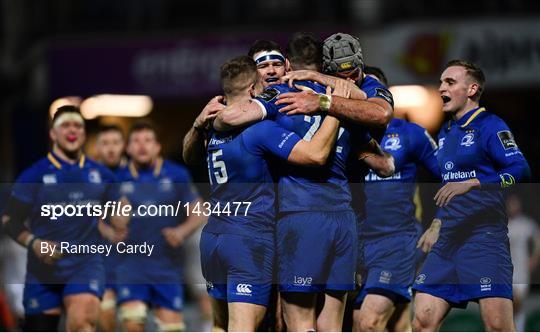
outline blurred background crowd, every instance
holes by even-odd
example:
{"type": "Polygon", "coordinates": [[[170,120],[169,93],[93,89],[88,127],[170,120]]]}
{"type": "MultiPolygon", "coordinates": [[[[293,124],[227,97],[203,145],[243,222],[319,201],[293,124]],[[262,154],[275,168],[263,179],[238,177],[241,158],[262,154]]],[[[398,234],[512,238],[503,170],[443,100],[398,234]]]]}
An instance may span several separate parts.
{"type": "MultiPolygon", "coordinates": [[[[311,32],[322,39],[340,30],[360,37],[366,63],[383,69],[388,78],[395,102],[395,113],[423,126],[435,136],[443,120],[437,88],[441,68],[449,59],[464,58],[478,64],[486,72],[487,84],[482,103],[490,111],[502,117],[509,125],[532,170],[533,183],[519,186],[508,200],[510,236],[515,268],[515,281],[519,281],[521,298],[517,299],[525,329],[540,330],[540,290],[535,284],[540,280],[538,247],[540,208],[538,204],[540,155],[540,136],[535,116],[540,100],[540,3],[523,0],[438,1],[416,0],[403,1],[385,0],[274,0],[270,1],[222,0],[177,1],[171,0],[0,0],[0,211],[18,173],[48,152],[48,127],[51,111],[64,104],[79,104],[87,125],[87,155],[95,156],[95,140],[98,127],[115,124],[125,131],[139,117],[149,118],[158,126],[164,156],[181,162],[181,140],[208,100],[220,93],[219,68],[223,62],[246,52],[255,39],[272,39],[284,45],[292,33],[298,31],[311,32]]],[[[18,303],[21,286],[11,285],[0,290],[0,317],[5,326],[22,314],[22,306],[18,303]]],[[[24,249],[2,246],[0,254],[3,275],[24,274],[24,262],[15,259],[24,256],[24,249]]],[[[452,331],[483,329],[473,310],[457,310],[445,325],[452,331]]],[[[190,303],[194,307],[192,321],[186,311],[188,329],[204,330],[196,301],[190,303]]],[[[423,191],[423,221],[430,221],[432,216],[431,191],[423,191]]],[[[207,183],[207,170],[203,166],[190,169],[196,183],[207,183]]]]}

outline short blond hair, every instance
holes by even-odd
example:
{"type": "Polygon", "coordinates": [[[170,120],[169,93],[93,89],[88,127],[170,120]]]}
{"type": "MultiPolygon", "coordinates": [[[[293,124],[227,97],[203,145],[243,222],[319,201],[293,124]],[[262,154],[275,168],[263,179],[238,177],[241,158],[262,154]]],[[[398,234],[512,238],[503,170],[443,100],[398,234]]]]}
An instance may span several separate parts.
{"type": "Polygon", "coordinates": [[[258,71],[254,60],[248,56],[239,56],[228,61],[221,66],[220,77],[222,87],[226,96],[236,96],[251,85],[256,83],[258,78],[258,71]]]}
{"type": "Polygon", "coordinates": [[[480,86],[476,95],[476,100],[479,100],[484,90],[486,80],[483,71],[475,64],[466,60],[459,59],[455,59],[448,62],[446,65],[445,69],[454,66],[459,66],[465,68],[467,75],[480,86]]]}

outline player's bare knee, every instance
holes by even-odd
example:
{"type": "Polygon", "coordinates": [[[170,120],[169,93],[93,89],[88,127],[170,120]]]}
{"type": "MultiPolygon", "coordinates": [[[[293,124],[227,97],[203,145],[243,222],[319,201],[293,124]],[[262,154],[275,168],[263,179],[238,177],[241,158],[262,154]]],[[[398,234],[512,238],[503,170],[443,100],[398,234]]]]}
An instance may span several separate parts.
{"type": "Polygon", "coordinates": [[[413,319],[412,324],[412,328],[413,332],[417,332],[426,331],[425,325],[421,322],[417,316],[416,315],[413,319]]]}
{"type": "Polygon", "coordinates": [[[360,330],[363,331],[383,331],[386,325],[386,322],[384,313],[379,313],[375,311],[364,311],[360,316],[359,320],[360,330]]]}
{"type": "Polygon", "coordinates": [[[86,332],[95,331],[97,327],[97,318],[92,318],[88,316],[80,315],[82,316],[74,316],[69,318],[66,322],[67,330],[70,331],[86,332]]]}
{"type": "Polygon", "coordinates": [[[76,296],[67,300],[66,309],[68,331],[95,331],[97,327],[97,323],[99,315],[99,300],[97,297],[84,295],[76,296]]]}
{"type": "Polygon", "coordinates": [[[414,318],[412,323],[413,331],[435,331],[437,327],[437,323],[435,321],[434,314],[431,308],[428,307],[424,308],[415,310],[414,318]]]}
{"type": "Polygon", "coordinates": [[[485,330],[488,331],[492,332],[511,331],[512,327],[511,328],[512,323],[511,322],[507,322],[504,317],[496,314],[490,314],[486,316],[485,316],[484,320],[485,330]]]}
{"type": "Polygon", "coordinates": [[[266,307],[253,304],[233,303],[229,305],[229,314],[228,331],[255,331],[263,319],[264,315],[266,311],[266,307]]]}

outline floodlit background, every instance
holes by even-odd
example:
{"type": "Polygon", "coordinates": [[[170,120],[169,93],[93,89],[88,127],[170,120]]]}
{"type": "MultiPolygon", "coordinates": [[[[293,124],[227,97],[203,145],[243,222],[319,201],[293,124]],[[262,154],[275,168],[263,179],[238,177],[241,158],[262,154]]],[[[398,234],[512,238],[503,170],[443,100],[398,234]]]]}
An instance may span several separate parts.
{"type": "MultiPolygon", "coordinates": [[[[45,154],[48,149],[48,121],[52,110],[63,104],[79,104],[87,121],[88,141],[86,151],[92,156],[96,130],[100,125],[117,124],[126,130],[137,117],[148,116],[158,125],[165,157],[180,161],[182,138],[209,99],[220,92],[218,78],[220,64],[234,56],[244,54],[255,39],[271,39],[285,45],[290,35],[297,31],[311,32],[322,39],[338,31],[354,34],[361,39],[366,63],[382,68],[389,80],[396,105],[395,114],[423,125],[435,136],[443,120],[437,87],[442,66],[452,58],[464,58],[479,64],[486,73],[487,83],[482,103],[488,110],[502,117],[509,125],[532,170],[534,183],[540,180],[540,131],[536,122],[540,104],[540,2],[521,0],[436,1],[422,0],[273,0],[269,1],[217,0],[0,0],[0,182],[12,183],[18,173],[45,154]]],[[[525,213],[540,221],[540,207],[534,185],[523,198],[525,213]]],[[[525,303],[532,330],[540,330],[540,318],[533,313],[540,310],[539,302],[531,300],[525,303]]],[[[206,170],[200,168],[191,170],[197,182],[206,182],[206,170]]],[[[429,196],[424,194],[424,220],[430,220],[429,196]]],[[[472,329],[463,318],[451,330],[472,329]]],[[[0,203],[2,209],[7,189],[4,185],[0,203]]],[[[468,315],[458,311],[455,315],[468,315]]]]}

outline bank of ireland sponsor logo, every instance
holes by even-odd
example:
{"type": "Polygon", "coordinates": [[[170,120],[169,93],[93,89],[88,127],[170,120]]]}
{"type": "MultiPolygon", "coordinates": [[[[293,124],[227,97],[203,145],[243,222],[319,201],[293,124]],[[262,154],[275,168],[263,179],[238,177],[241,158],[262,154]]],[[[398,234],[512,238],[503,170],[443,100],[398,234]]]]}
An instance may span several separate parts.
{"type": "Polygon", "coordinates": [[[446,170],[450,171],[451,170],[454,168],[454,163],[450,161],[449,161],[447,162],[446,162],[444,166],[446,170]]]}
{"type": "Polygon", "coordinates": [[[492,282],[491,278],[487,277],[482,277],[480,280],[480,287],[481,291],[491,291],[492,289],[492,287],[491,282],[492,282]]]}
{"type": "Polygon", "coordinates": [[[231,135],[226,137],[220,138],[214,138],[214,137],[210,139],[210,141],[209,145],[218,145],[227,143],[233,140],[233,136],[231,135]]]}
{"type": "Polygon", "coordinates": [[[282,140],[279,144],[278,146],[279,148],[283,148],[284,145],[288,139],[294,135],[294,133],[292,132],[286,135],[284,135],[285,133],[282,134],[282,140]]]}
{"type": "Polygon", "coordinates": [[[392,273],[388,271],[381,271],[379,279],[379,282],[382,283],[389,284],[392,276],[392,273]]]}
{"type": "Polygon", "coordinates": [[[252,285],[250,284],[238,284],[236,288],[237,293],[235,294],[238,295],[247,296],[251,296],[252,292],[252,285]]]}
{"type": "Polygon", "coordinates": [[[124,287],[120,289],[120,295],[123,297],[129,297],[130,295],[130,291],[129,289],[124,287]]]}
{"type": "Polygon", "coordinates": [[[476,172],[477,171],[474,170],[470,171],[463,171],[447,172],[443,174],[443,180],[446,181],[456,181],[465,180],[469,179],[476,178],[476,172]]]}
{"type": "Polygon", "coordinates": [[[91,279],[89,283],[89,289],[98,292],[100,288],[100,284],[98,280],[94,279],[91,279]]]}
{"type": "Polygon", "coordinates": [[[173,306],[174,308],[179,310],[180,309],[181,309],[183,304],[182,303],[182,299],[179,297],[174,297],[173,300],[173,306]]]}

